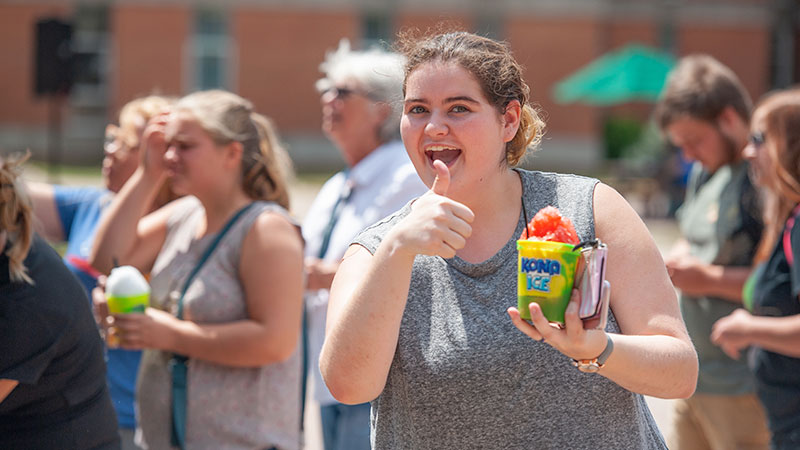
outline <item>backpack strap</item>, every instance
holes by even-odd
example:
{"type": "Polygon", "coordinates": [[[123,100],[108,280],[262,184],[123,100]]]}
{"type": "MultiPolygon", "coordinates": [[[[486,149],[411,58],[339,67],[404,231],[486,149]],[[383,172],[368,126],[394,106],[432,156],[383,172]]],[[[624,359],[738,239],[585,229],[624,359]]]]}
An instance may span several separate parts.
{"type": "Polygon", "coordinates": [[[795,220],[800,213],[800,204],[796,205],[791,214],[785,225],[783,233],[783,248],[785,256],[788,262],[790,267],[792,267],[794,262],[791,241],[791,232],[793,227],[795,223],[795,220]]]}

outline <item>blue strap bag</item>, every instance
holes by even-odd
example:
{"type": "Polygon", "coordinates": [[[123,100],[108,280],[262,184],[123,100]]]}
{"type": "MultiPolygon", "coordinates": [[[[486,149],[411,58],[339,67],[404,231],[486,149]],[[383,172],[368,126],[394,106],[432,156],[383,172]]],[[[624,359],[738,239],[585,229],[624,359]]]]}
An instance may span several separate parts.
{"type": "MultiPolygon", "coordinates": [[[[172,381],[172,400],[171,415],[172,419],[171,438],[172,445],[184,450],[186,446],[187,388],[187,363],[188,359],[185,355],[174,354],[170,360],[169,365],[172,381]]],[[[177,303],[177,318],[183,320],[183,301],[186,293],[193,280],[225,235],[241,216],[252,207],[254,203],[250,203],[239,210],[234,215],[224,226],[202,255],[194,268],[190,273],[184,284],[182,291],[177,303]]]]}

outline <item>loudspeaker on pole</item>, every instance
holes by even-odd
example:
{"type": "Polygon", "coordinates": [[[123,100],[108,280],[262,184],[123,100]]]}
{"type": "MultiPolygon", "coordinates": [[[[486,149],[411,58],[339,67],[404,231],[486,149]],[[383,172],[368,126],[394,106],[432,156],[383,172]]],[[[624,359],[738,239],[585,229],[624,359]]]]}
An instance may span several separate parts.
{"type": "Polygon", "coordinates": [[[34,91],[36,95],[68,94],[72,84],[73,54],[71,47],[72,31],[72,25],[59,19],[50,18],[37,21],[35,27],[36,33],[35,56],[35,76],[34,91]]]}

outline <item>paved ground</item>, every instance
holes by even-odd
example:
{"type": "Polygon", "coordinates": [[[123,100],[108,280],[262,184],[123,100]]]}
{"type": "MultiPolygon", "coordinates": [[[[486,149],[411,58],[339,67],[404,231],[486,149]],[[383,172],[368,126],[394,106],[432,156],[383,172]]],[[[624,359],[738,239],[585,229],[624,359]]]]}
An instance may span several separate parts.
{"type": "MultiPolygon", "coordinates": [[[[311,182],[299,179],[292,184],[290,191],[293,213],[301,220],[306,214],[309,206],[320,186],[320,181],[311,182]]],[[[674,221],[661,219],[650,219],[645,221],[663,255],[667,251],[678,237],[678,232],[674,221]]],[[[321,432],[317,405],[309,401],[306,408],[306,450],[322,450],[321,432]]],[[[647,401],[656,420],[665,436],[670,430],[673,401],[648,397],[647,401]]],[[[63,174],[56,180],[64,184],[101,185],[100,178],[95,176],[63,174]]],[[[48,175],[35,167],[28,167],[25,173],[26,179],[38,181],[48,181],[48,175]]]]}

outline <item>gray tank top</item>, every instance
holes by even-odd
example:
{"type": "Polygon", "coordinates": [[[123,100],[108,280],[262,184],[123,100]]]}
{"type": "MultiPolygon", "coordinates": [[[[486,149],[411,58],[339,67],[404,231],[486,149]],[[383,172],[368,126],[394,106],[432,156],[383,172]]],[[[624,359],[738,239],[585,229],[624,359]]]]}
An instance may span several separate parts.
{"type": "MultiPolygon", "coordinates": [[[[544,343],[534,341],[516,329],[505,310],[516,303],[517,263],[516,240],[526,222],[521,213],[514,236],[499,252],[484,262],[471,264],[456,256],[450,259],[419,255],[415,258],[407,303],[400,327],[398,344],[384,390],[372,403],[371,436],[373,449],[533,449],[666,449],[663,439],[642,396],[628,391],[600,375],[581,373],[571,365],[571,359],[544,343]]],[[[551,204],[572,221],[581,240],[594,238],[593,190],[598,180],[577,176],[518,170],[523,181],[524,207],[529,219],[541,208],[551,204]]],[[[411,211],[407,206],[393,216],[364,231],[355,241],[373,254],[388,230],[411,211]]],[[[618,324],[611,313],[606,331],[619,334],[618,324]]]]}
{"type": "MultiPolygon", "coordinates": [[[[274,447],[283,450],[297,450],[300,446],[300,414],[301,358],[299,348],[285,361],[252,368],[232,367],[192,358],[188,363],[186,447],[192,449],[228,449],[253,450],[274,447]]],[[[274,203],[258,202],[231,227],[190,285],[185,297],[185,318],[201,323],[222,323],[243,320],[248,317],[246,299],[238,274],[242,243],[257,216],[267,211],[283,215],[294,223],[285,210],[274,203]]],[[[166,240],[155,262],[151,275],[151,306],[174,312],[178,295],[186,279],[216,235],[207,235],[200,239],[195,238],[197,228],[205,213],[200,203],[194,196],[181,199],[169,220],[166,240]]],[[[171,378],[168,367],[169,353],[149,348],[143,352],[137,384],[137,419],[144,449],[170,449],[171,411],[171,378]]]]}

